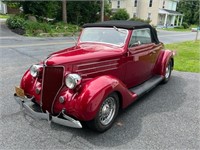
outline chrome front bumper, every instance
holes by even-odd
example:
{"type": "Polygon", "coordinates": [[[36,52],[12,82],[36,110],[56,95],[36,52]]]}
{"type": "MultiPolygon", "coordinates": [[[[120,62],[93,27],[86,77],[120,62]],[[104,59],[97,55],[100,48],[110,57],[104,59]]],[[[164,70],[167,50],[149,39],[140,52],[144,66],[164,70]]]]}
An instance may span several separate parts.
{"type": "Polygon", "coordinates": [[[63,112],[65,112],[64,109],[61,113],[61,115],[62,115],[64,119],[60,118],[56,117],[58,116],[53,116],[47,111],[46,113],[40,112],[38,112],[34,110],[31,107],[35,104],[32,102],[32,98],[28,99],[30,98],[23,98],[19,97],[15,94],[14,93],[14,97],[18,104],[20,105],[21,109],[23,109],[26,111],[22,111],[25,113],[29,115],[30,115],[35,118],[40,119],[48,120],[49,122],[53,122],[61,125],[75,128],[82,128],[82,126],[80,122],[68,116],[63,112]]]}

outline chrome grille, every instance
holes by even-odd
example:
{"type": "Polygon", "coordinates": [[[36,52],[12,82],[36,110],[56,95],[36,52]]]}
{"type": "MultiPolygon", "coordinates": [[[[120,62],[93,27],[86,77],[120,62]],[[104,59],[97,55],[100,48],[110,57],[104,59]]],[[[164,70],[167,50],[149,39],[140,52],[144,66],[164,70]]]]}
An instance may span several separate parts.
{"type": "Polygon", "coordinates": [[[57,95],[63,84],[63,79],[64,67],[48,67],[48,66],[44,68],[43,80],[42,85],[43,83],[42,94],[42,102],[41,100],[42,109],[45,113],[47,111],[53,113],[52,106],[57,95]]]}

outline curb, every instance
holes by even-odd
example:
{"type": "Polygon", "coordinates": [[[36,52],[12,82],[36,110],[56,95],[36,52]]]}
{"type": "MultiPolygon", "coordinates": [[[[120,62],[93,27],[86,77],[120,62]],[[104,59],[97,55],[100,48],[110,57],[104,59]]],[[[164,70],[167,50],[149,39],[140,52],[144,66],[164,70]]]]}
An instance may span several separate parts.
{"type": "Polygon", "coordinates": [[[0,18],[0,22],[6,22],[7,19],[5,18],[0,18]]]}

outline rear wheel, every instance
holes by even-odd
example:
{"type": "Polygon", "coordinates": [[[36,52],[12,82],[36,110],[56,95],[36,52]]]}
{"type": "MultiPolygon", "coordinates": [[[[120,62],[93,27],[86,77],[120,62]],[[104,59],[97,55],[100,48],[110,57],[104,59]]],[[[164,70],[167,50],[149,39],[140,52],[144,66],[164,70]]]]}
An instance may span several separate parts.
{"type": "Polygon", "coordinates": [[[172,61],[170,60],[166,67],[165,71],[165,75],[162,83],[167,83],[169,80],[171,76],[172,66],[172,61]]]}
{"type": "Polygon", "coordinates": [[[109,129],[112,125],[118,113],[119,109],[119,99],[116,93],[112,93],[105,99],[100,107],[99,111],[97,115],[94,120],[93,120],[89,122],[88,121],[88,125],[94,129],[100,132],[103,132],[109,129]]]}

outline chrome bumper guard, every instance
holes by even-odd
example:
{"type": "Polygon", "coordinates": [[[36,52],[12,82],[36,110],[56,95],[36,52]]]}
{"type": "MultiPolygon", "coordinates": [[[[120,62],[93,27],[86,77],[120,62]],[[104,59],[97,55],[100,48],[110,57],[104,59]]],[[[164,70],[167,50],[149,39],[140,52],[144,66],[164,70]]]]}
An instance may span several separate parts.
{"type": "Polygon", "coordinates": [[[18,104],[20,105],[21,109],[25,109],[27,111],[22,111],[25,113],[30,115],[35,118],[40,119],[48,120],[48,122],[53,122],[64,126],[76,128],[82,128],[82,126],[80,122],[68,116],[64,113],[66,111],[64,110],[63,109],[61,113],[62,115],[65,119],[59,118],[56,116],[52,116],[48,111],[45,113],[41,112],[37,112],[32,109],[31,107],[34,103],[32,101],[33,98],[23,98],[19,97],[15,94],[14,93],[14,97],[18,104]]]}

